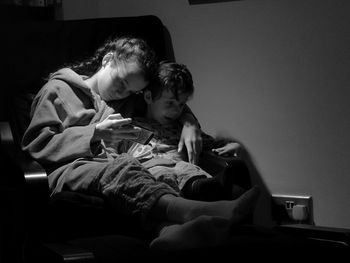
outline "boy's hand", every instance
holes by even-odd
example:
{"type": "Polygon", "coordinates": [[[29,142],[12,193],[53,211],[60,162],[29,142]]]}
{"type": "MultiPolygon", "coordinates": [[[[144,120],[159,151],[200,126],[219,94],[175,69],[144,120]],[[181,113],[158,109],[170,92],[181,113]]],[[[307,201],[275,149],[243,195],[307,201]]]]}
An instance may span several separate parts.
{"type": "Polygon", "coordinates": [[[241,146],[239,143],[231,142],[233,143],[229,143],[222,147],[214,149],[211,150],[219,155],[226,157],[230,156],[239,157],[239,155],[241,150],[241,146]]]}
{"type": "Polygon", "coordinates": [[[193,164],[198,164],[199,158],[200,153],[201,155],[202,147],[202,142],[201,131],[197,125],[186,123],[183,127],[182,132],[178,146],[178,152],[180,152],[183,150],[183,146],[185,145],[187,150],[188,156],[188,161],[193,164]]]}

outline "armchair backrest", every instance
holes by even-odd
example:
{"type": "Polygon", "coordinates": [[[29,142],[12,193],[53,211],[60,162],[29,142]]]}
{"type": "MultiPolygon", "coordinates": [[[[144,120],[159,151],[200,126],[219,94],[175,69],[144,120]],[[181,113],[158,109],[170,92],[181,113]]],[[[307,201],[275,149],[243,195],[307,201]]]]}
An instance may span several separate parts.
{"type": "Polygon", "coordinates": [[[0,120],[10,120],[14,135],[14,139],[18,143],[29,122],[29,110],[33,96],[43,85],[48,74],[54,71],[65,64],[74,62],[90,56],[109,36],[130,35],[144,38],[155,51],[160,59],[170,59],[166,53],[170,50],[166,45],[167,41],[165,31],[161,21],[156,16],[149,15],[145,16],[106,18],[60,21],[32,21],[28,20],[14,21],[2,21],[0,28],[1,72],[3,74],[1,86],[0,120]]]}

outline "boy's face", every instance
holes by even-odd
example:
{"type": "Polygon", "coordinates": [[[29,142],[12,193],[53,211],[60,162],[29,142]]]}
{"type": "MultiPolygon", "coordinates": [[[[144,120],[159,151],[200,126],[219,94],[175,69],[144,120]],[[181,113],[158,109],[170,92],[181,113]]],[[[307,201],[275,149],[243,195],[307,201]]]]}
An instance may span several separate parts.
{"type": "Polygon", "coordinates": [[[162,124],[167,124],[172,122],[178,119],[182,112],[184,107],[190,96],[190,95],[186,93],[182,93],[178,95],[178,101],[173,93],[169,89],[162,92],[162,96],[153,100],[149,91],[145,92],[145,99],[148,105],[147,117],[157,121],[162,124]]]}

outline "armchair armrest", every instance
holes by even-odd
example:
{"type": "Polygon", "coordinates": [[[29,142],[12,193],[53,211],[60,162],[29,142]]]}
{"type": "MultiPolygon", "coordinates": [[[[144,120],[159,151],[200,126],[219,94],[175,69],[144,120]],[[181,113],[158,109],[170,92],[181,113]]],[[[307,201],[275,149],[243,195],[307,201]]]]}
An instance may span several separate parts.
{"type": "Polygon", "coordinates": [[[26,183],[26,187],[32,187],[44,189],[48,189],[48,178],[45,169],[41,165],[28,155],[21,150],[19,145],[15,144],[11,128],[9,122],[0,122],[0,135],[2,147],[10,157],[15,164],[19,167],[22,173],[26,183]]]}
{"type": "Polygon", "coordinates": [[[26,204],[26,208],[28,211],[29,219],[30,217],[34,223],[41,212],[42,208],[48,203],[49,197],[49,189],[48,178],[45,169],[37,162],[27,154],[22,151],[19,145],[14,142],[13,135],[10,124],[2,121],[0,124],[0,130],[1,146],[11,161],[11,165],[15,166],[14,170],[20,174],[21,180],[24,180],[24,188],[23,188],[25,196],[24,200],[26,204]]]}
{"type": "Polygon", "coordinates": [[[32,187],[35,186],[42,188],[47,188],[48,190],[48,179],[47,174],[43,167],[36,161],[28,156],[22,153],[19,162],[24,175],[25,180],[28,186],[32,187]]]}
{"type": "Polygon", "coordinates": [[[92,251],[64,242],[57,242],[53,243],[45,243],[40,246],[36,247],[35,250],[27,254],[27,259],[31,262],[35,262],[39,260],[41,262],[78,262],[76,263],[83,262],[95,262],[95,257],[92,251]]]}

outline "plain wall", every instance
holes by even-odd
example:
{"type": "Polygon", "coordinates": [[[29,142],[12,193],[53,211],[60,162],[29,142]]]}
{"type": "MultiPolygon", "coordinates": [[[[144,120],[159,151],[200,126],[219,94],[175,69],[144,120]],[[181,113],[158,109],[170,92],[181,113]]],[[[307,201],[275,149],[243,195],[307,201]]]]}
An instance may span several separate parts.
{"type": "MultiPolygon", "coordinates": [[[[258,175],[256,182],[263,185],[272,194],[312,195],[314,204],[314,220],[316,225],[345,228],[350,228],[350,71],[350,0],[248,0],[190,6],[187,0],[131,0],[125,1],[103,0],[65,0],[63,4],[63,19],[149,15],[156,15],[161,19],[171,36],[176,60],[187,65],[192,72],[195,84],[195,95],[189,105],[199,119],[205,131],[213,135],[229,135],[240,141],[247,148],[258,175]]],[[[260,213],[255,217],[258,223],[269,224],[269,211],[266,199],[259,204],[260,213]]]]}

